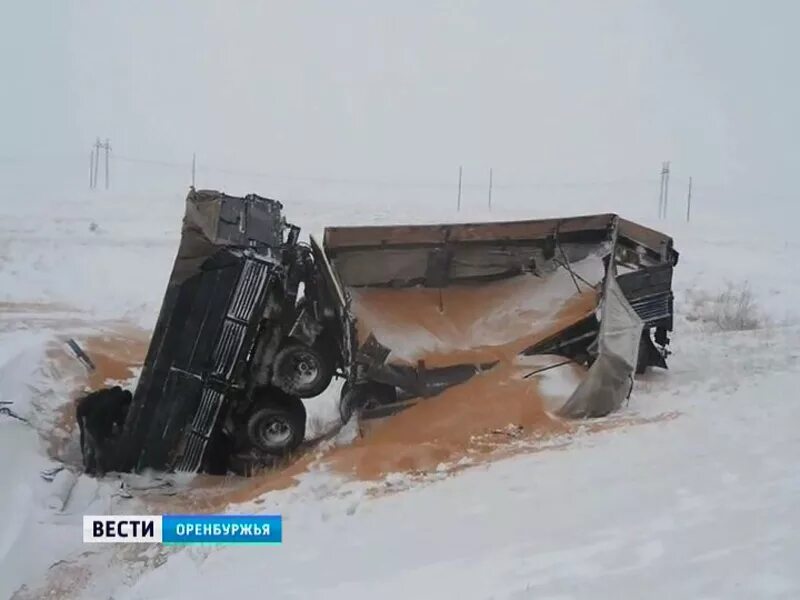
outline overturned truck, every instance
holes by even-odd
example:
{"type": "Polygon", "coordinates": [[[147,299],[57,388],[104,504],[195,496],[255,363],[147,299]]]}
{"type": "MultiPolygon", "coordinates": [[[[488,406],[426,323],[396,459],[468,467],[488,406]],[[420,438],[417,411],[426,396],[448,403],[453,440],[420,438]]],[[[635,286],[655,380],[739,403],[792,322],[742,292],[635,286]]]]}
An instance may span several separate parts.
{"type": "Polygon", "coordinates": [[[652,366],[665,367],[673,313],[672,272],[678,258],[670,237],[611,214],[500,223],[326,228],[321,240],[300,241],[300,229],[286,222],[280,202],[255,195],[233,197],[215,191],[189,191],[181,241],[145,362],[122,432],[114,444],[114,470],[247,471],[254,465],[270,465],[299,449],[305,438],[306,411],[302,400],[322,394],[334,376],[344,379],[339,403],[342,423],[356,413],[362,418],[384,418],[517,356],[545,356],[585,367],[587,375],[557,412],[565,417],[600,417],[619,407],[631,389],[633,374],[652,366]]]}

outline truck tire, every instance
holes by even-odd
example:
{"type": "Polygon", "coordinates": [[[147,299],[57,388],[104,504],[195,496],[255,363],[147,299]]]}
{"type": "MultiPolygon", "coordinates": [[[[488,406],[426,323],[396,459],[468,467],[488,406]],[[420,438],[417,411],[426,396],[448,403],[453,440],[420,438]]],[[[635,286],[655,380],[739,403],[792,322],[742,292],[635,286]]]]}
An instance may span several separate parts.
{"type": "Polygon", "coordinates": [[[299,343],[293,343],[277,353],[273,365],[273,384],[288,394],[302,398],[310,398],[318,395],[326,389],[330,382],[334,373],[334,368],[332,363],[318,348],[299,343]]]}
{"type": "Polygon", "coordinates": [[[284,456],[294,451],[303,441],[305,436],[306,416],[305,408],[298,398],[286,395],[278,390],[271,390],[267,396],[256,403],[246,421],[246,432],[248,443],[264,454],[275,456],[284,456]]]}

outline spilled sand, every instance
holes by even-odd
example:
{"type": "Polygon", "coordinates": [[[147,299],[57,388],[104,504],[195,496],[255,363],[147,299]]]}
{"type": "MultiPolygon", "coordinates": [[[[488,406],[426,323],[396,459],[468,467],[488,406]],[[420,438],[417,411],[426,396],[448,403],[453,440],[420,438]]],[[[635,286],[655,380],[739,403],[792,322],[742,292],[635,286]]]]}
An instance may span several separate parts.
{"type": "Polygon", "coordinates": [[[70,445],[70,441],[76,436],[75,401],[87,392],[111,385],[126,385],[136,374],[144,359],[149,341],[149,332],[124,323],[113,323],[101,332],[95,332],[78,336],[77,340],[94,364],[96,370],[90,371],[83,367],[66,346],[67,334],[51,347],[47,354],[52,374],[58,376],[70,373],[72,390],[69,400],[57,409],[52,430],[46,436],[48,452],[53,458],[78,466],[81,458],[70,445]]]}
{"type": "Polygon", "coordinates": [[[95,370],[87,373],[86,382],[87,389],[92,390],[111,384],[120,384],[129,380],[134,376],[143,363],[150,339],[150,332],[134,328],[128,325],[113,328],[104,332],[87,336],[82,342],[82,347],[96,366],[95,370]]]}
{"type": "Polygon", "coordinates": [[[561,270],[543,278],[528,274],[492,282],[467,285],[455,285],[440,289],[416,287],[399,289],[383,288],[358,288],[349,290],[353,299],[352,310],[355,316],[358,341],[362,344],[371,333],[381,344],[390,349],[389,362],[414,365],[422,359],[428,368],[442,367],[460,364],[476,364],[510,359],[534,343],[560,330],[592,312],[597,304],[597,290],[580,281],[578,289],[566,271],[561,270]]]}
{"type": "MultiPolygon", "coordinates": [[[[266,492],[291,487],[311,466],[359,480],[376,481],[393,472],[421,477],[430,472],[449,473],[522,451],[531,451],[532,443],[575,431],[577,425],[550,415],[547,402],[564,402],[586,372],[580,365],[567,364],[529,378],[524,377],[536,369],[563,362],[564,358],[551,356],[518,357],[518,352],[587,316],[596,309],[597,291],[585,285],[579,293],[570,280],[561,298],[548,298],[545,304],[537,307],[524,297],[538,281],[520,279],[447,289],[443,307],[437,289],[359,289],[354,309],[362,342],[372,332],[383,344],[407,333],[402,354],[431,366],[498,363],[436,396],[424,399],[394,416],[362,425],[361,436],[351,444],[310,451],[280,471],[273,471],[245,480],[199,476],[193,487],[203,489],[202,495],[192,497],[192,510],[218,510],[227,504],[251,500],[266,492]],[[555,398],[539,389],[543,378],[558,374],[563,383],[555,398]],[[495,319],[499,313],[503,318],[486,324],[487,317],[495,319]]],[[[396,362],[406,362],[401,358],[389,357],[396,362]]]]}
{"type": "Polygon", "coordinates": [[[77,467],[81,462],[78,445],[73,401],[87,392],[107,385],[124,384],[135,376],[144,359],[151,333],[125,321],[97,321],[78,309],[63,304],[43,302],[0,302],[0,327],[3,331],[28,330],[40,330],[53,334],[39,368],[39,378],[29,383],[33,394],[32,401],[43,418],[36,423],[37,430],[44,441],[48,454],[53,458],[77,467]],[[89,355],[98,368],[90,373],[75,357],[65,344],[69,338],[74,338],[89,355]]]}
{"type": "MultiPolygon", "coordinates": [[[[560,300],[552,298],[539,307],[529,301],[541,281],[530,275],[508,280],[479,285],[447,287],[444,303],[440,300],[438,290],[415,288],[404,290],[360,290],[356,312],[360,337],[365,338],[371,332],[381,341],[381,334],[390,328],[414,332],[424,331],[425,335],[412,334],[412,338],[423,343],[420,347],[405,346],[405,353],[433,367],[461,364],[498,363],[463,383],[452,387],[434,397],[421,400],[409,408],[370,427],[359,440],[332,453],[327,460],[335,470],[364,479],[377,479],[391,472],[417,472],[444,468],[463,459],[484,460],[512,435],[555,435],[569,431],[569,424],[550,415],[539,389],[539,377],[524,377],[536,369],[533,365],[548,366],[564,360],[557,357],[535,357],[533,361],[517,358],[520,351],[579,321],[596,310],[597,292],[587,286],[579,293],[574,287],[560,300]],[[362,321],[360,311],[368,315],[368,321],[362,321]]],[[[557,368],[571,370],[576,387],[582,376],[582,368],[577,365],[564,365],[557,368]]]]}
{"type": "MultiPolygon", "coordinates": [[[[566,384],[555,401],[564,401],[584,375],[583,366],[564,365],[535,377],[524,377],[534,370],[563,361],[560,357],[518,357],[521,350],[584,318],[596,309],[597,291],[583,284],[579,293],[572,283],[559,289],[560,298],[540,294],[536,277],[520,278],[472,286],[456,286],[440,291],[417,288],[400,290],[358,289],[355,309],[360,339],[373,332],[382,343],[399,339],[402,348],[389,357],[400,364],[422,360],[430,368],[455,364],[497,364],[436,396],[422,399],[411,407],[391,417],[364,425],[359,438],[347,445],[312,446],[305,454],[287,459],[285,467],[248,478],[199,475],[192,480],[187,493],[147,499],[166,510],[178,508],[200,512],[219,510],[229,504],[250,501],[267,491],[288,488],[312,468],[332,471],[349,478],[378,481],[390,473],[421,474],[452,471],[530,449],[535,442],[576,431],[577,425],[551,416],[547,403],[554,399],[543,392],[541,382],[558,371],[566,384]]],[[[65,439],[76,436],[73,403],[82,392],[133,378],[143,362],[150,334],[123,324],[113,324],[104,331],[79,337],[79,342],[98,368],[77,378],[72,399],[63,406],[56,428],[63,433],[50,441],[51,455],[65,459],[65,439]]],[[[62,345],[50,357],[55,363],[75,360],[62,345]]]]}

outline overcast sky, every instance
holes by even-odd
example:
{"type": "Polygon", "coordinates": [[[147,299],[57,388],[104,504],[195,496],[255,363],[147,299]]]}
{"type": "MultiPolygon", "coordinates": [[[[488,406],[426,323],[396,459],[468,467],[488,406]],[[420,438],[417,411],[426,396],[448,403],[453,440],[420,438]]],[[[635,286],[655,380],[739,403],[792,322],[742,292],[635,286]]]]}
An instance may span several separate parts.
{"type": "MultiPolygon", "coordinates": [[[[195,151],[205,163],[303,176],[443,180],[462,164],[468,174],[493,167],[508,181],[585,181],[656,177],[661,161],[671,159],[675,173],[709,182],[769,190],[775,197],[792,195],[799,156],[800,65],[800,1],[511,0],[447,2],[414,1],[244,1],[0,0],[0,63],[2,67],[0,159],[41,155],[87,155],[95,136],[108,137],[119,156],[187,161],[195,151]]],[[[15,172],[5,167],[0,173],[7,181],[15,172]]]]}

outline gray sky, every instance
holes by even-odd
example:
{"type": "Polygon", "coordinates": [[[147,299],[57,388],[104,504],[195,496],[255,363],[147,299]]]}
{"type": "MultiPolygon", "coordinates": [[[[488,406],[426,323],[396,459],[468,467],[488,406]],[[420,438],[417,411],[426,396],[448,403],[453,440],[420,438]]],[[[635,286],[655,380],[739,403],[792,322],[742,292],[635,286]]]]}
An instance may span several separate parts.
{"type": "MultiPolygon", "coordinates": [[[[4,84],[0,90],[0,161],[19,157],[75,155],[85,162],[94,136],[108,136],[119,155],[188,162],[193,151],[207,164],[301,176],[430,181],[449,179],[461,163],[470,176],[492,167],[506,181],[599,181],[656,177],[661,160],[671,159],[675,174],[747,190],[768,188],[774,197],[784,198],[793,192],[794,171],[800,160],[799,1],[512,0],[447,2],[399,1],[134,1],[0,0],[0,61],[4,84]]],[[[21,172],[4,165],[0,176],[8,182],[21,172]]]]}

